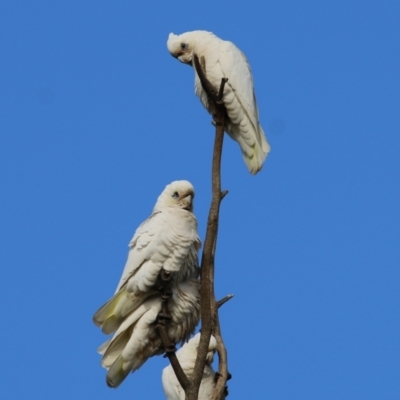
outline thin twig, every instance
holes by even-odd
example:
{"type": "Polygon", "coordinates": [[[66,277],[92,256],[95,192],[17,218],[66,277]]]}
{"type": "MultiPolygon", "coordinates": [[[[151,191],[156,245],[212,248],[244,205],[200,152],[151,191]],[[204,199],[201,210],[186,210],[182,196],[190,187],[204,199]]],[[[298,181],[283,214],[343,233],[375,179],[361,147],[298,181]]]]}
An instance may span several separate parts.
{"type": "Polygon", "coordinates": [[[167,349],[170,344],[167,332],[166,326],[163,324],[157,324],[156,329],[160,337],[164,347],[166,350],[166,354],[165,354],[168,358],[177,378],[180,384],[184,390],[188,389],[191,383],[185,374],[177,358],[175,351],[168,351],[167,349]]]}
{"type": "Polygon", "coordinates": [[[201,60],[200,62],[198,57],[195,53],[194,55],[194,63],[195,69],[200,80],[203,88],[211,100],[216,101],[216,97],[218,92],[216,90],[206,77],[206,69],[205,58],[201,56],[201,60]]]}
{"type": "Polygon", "coordinates": [[[228,301],[234,297],[234,294],[230,294],[228,295],[216,302],[217,308],[219,308],[228,301]]]}
{"type": "Polygon", "coordinates": [[[221,105],[224,103],[221,103],[223,100],[224,89],[225,85],[228,80],[228,78],[223,78],[221,81],[220,89],[219,90],[216,101],[216,102],[221,105]]]}

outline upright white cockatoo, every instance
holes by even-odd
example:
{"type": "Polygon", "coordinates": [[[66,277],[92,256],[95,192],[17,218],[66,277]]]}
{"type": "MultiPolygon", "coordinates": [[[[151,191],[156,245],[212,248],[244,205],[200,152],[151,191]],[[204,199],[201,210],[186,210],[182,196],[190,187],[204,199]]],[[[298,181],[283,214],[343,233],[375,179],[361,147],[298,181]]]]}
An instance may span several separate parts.
{"type": "MultiPolygon", "coordinates": [[[[215,337],[211,335],[206,362],[199,391],[198,400],[208,400],[212,398],[213,393],[215,386],[215,373],[212,367],[213,357],[217,349],[217,343],[215,337]]],[[[198,333],[181,348],[176,354],[182,368],[186,376],[190,378],[192,376],[195,364],[200,338],[200,333],[198,333]]],[[[185,393],[178,381],[171,365],[170,365],[163,369],[162,377],[162,381],[165,394],[168,400],[185,400],[185,393]]]]}
{"type": "Polygon", "coordinates": [[[114,296],[97,311],[93,318],[95,324],[100,327],[104,333],[109,334],[115,332],[126,316],[135,309],[148,297],[158,292],[159,284],[159,276],[161,269],[172,273],[172,281],[178,283],[198,275],[198,250],[202,246],[197,231],[197,220],[193,213],[193,207],[194,189],[191,183],[183,180],[173,182],[166,187],[159,197],[154,208],[152,215],[138,227],[129,245],[130,249],[125,267],[114,296]]]}
{"type": "MultiPolygon", "coordinates": [[[[270,150],[270,146],[267,141],[263,130],[259,122],[259,116],[254,89],[253,80],[250,66],[245,56],[232,42],[222,40],[210,32],[200,30],[177,35],[170,33],[167,43],[169,53],[180,61],[193,66],[193,58],[194,54],[205,59],[205,69],[206,77],[215,88],[219,89],[222,77],[228,78],[224,91],[223,101],[227,111],[228,119],[225,123],[225,130],[231,138],[239,143],[245,162],[251,174],[255,174],[260,170],[266,157],[270,150]]],[[[211,115],[215,114],[214,106],[208,99],[207,95],[203,89],[195,68],[195,91],[204,106],[211,115]]]]}
{"type": "Polygon", "coordinates": [[[113,338],[102,346],[99,351],[103,356],[102,365],[108,369],[107,382],[111,387],[117,387],[130,371],[135,371],[151,356],[163,352],[159,338],[155,331],[156,318],[161,309],[160,274],[162,270],[171,276],[170,283],[173,295],[169,302],[171,320],[168,325],[169,337],[172,342],[186,340],[194,330],[199,318],[198,258],[197,254],[201,244],[197,231],[197,221],[193,213],[194,188],[189,181],[175,181],[168,185],[159,197],[154,208],[152,215],[140,225],[129,245],[130,249],[125,267],[114,296],[94,314],[93,321],[107,334],[115,332],[113,338]]]}
{"type": "MultiPolygon", "coordinates": [[[[99,353],[103,355],[102,366],[108,369],[106,380],[108,386],[115,388],[119,386],[129,373],[135,371],[141,367],[148,358],[166,352],[156,329],[157,316],[162,310],[161,294],[157,293],[145,299],[141,305],[130,313],[121,324],[111,340],[104,343],[99,349],[99,353]]],[[[173,343],[181,343],[187,340],[193,332],[200,318],[200,294],[199,279],[191,278],[186,281],[172,285],[172,296],[168,302],[168,308],[171,318],[166,326],[169,340],[173,343]]]]}

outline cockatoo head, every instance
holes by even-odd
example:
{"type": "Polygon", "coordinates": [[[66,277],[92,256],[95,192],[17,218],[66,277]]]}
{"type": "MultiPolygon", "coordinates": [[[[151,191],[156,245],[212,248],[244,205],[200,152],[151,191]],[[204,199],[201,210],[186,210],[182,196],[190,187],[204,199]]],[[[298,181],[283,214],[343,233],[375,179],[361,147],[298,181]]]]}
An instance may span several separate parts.
{"type": "Polygon", "coordinates": [[[192,61],[196,40],[194,32],[188,32],[180,35],[176,35],[170,32],[167,43],[167,47],[171,55],[176,58],[183,63],[192,65],[192,61]]]}
{"type": "Polygon", "coordinates": [[[195,194],[193,185],[189,182],[185,180],[180,181],[175,181],[166,186],[166,187],[159,197],[156,204],[154,209],[155,211],[163,209],[166,207],[171,207],[183,209],[193,213],[193,199],[195,194]]]}
{"type": "Polygon", "coordinates": [[[204,41],[210,40],[210,38],[214,36],[211,32],[203,31],[198,30],[198,31],[187,32],[180,35],[176,35],[172,33],[170,33],[168,38],[167,45],[168,50],[172,56],[176,58],[183,63],[187,64],[192,65],[193,55],[195,52],[199,50],[197,45],[204,41]]]}

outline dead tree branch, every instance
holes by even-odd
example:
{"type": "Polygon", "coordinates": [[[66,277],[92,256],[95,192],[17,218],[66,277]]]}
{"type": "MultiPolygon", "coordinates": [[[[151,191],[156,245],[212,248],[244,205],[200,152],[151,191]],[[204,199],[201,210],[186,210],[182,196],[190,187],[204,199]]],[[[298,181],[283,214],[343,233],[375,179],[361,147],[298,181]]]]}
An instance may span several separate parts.
{"type": "Polygon", "coordinates": [[[162,289],[163,309],[159,315],[156,327],[160,336],[168,358],[180,384],[186,393],[186,400],[197,400],[199,389],[203,375],[211,334],[215,336],[217,343],[217,350],[219,357],[219,369],[216,375],[216,385],[213,400],[220,400],[225,394],[227,381],[230,375],[227,369],[227,353],[222,338],[218,315],[218,308],[234,296],[230,294],[217,302],[214,293],[214,262],[217,239],[220,203],[229,191],[221,191],[221,161],[224,133],[224,127],[226,112],[223,102],[224,87],[228,79],[223,77],[218,91],[206,78],[205,60],[202,56],[201,65],[198,57],[194,54],[194,64],[203,88],[209,97],[209,101],[213,103],[215,111],[214,119],[216,130],[212,163],[212,199],[208,219],[206,235],[203,250],[201,264],[201,318],[202,322],[200,343],[193,373],[190,379],[184,373],[176,356],[174,344],[169,343],[166,325],[169,319],[168,304],[169,292],[167,283],[162,289]]]}
{"type": "Polygon", "coordinates": [[[215,111],[214,120],[216,128],[212,166],[212,199],[210,207],[201,263],[201,318],[202,322],[201,335],[197,356],[190,387],[185,391],[187,400],[196,400],[204,369],[211,333],[216,337],[219,360],[218,378],[214,395],[214,400],[219,400],[223,395],[228,376],[227,365],[227,356],[220,329],[218,315],[218,306],[214,292],[214,263],[217,238],[220,204],[227,191],[221,192],[221,161],[224,133],[224,127],[226,112],[223,102],[224,87],[227,79],[223,77],[218,91],[206,78],[205,60],[202,56],[201,62],[194,54],[194,65],[201,82],[203,88],[209,97],[209,101],[213,103],[215,111]]]}
{"type": "Polygon", "coordinates": [[[219,308],[228,301],[234,297],[234,295],[232,294],[230,294],[226,296],[218,301],[217,300],[216,306],[217,304],[217,308],[219,308]]]}

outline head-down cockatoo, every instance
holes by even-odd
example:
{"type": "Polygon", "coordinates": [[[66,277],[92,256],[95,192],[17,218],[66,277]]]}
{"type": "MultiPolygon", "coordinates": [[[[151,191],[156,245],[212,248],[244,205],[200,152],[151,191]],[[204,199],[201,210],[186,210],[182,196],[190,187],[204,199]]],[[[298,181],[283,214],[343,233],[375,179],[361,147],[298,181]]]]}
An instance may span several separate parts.
{"type": "Polygon", "coordinates": [[[194,187],[187,181],[175,181],[168,185],[159,197],[152,214],[136,231],[129,245],[130,249],[125,267],[114,296],[96,312],[93,318],[96,325],[101,327],[104,333],[109,334],[117,331],[109,344],[105,343],[100,350],[104,354],[102,365],[110,369],[106,379],[109,385],[115,387],[119,385],[128,373],[140,367],[147,358],[162,351],[160,342],[144,344],[148,339],[144,333],[151,330],[154,337],[154,327],[148,328],[155,320],[161,308],[160,273],[162,269],[171,275],[171,284],[174,298],[170,300],[172,308],[177,306],[177,310],[171,310],[172,318],[169,329],[173,330],[170,339],[176,342],[188,337],[198,322],[198,295],[197,278],[199,269],[197,253],[201,245],[197,232],[197,221],[193,213],[194,187]],[[125,351],[114,366],[115,356],[125,351]],[[129,362],[121,361],[126,355],[129,362]],[[185,295],[186,288],[190,293],[185,295]],[[144,350],[139,346],[146,346],[144,350]]]}
{"type": "MultiPolygon", "coordinates": [[[[212,367],[213,357],[217,349],[217,343],[215,337],[211,335],[205,367],[199,391],[198,400],[208,400],[212,398],[215,385],[215,373],[212,367]]],[[[200,333],[198,333],[181,348],[176,354],[182,368],[186,376],[190,378],[192,376],[195,364],[200,338],[200,333]]],[[[168,400],[185,400],[185,393],[178,381],[171,365],[170,365],[163,369],[162,377],[162,381],[165,394],[168,400]]]]}
{"type": "Polygon", "coordinates": [[[161,269],[172,273],[172,281],[177,283],[198,275],[198,250],[202,246],[197,231],[197,220],[193,213],[194,188],[189,181],[176,181],[166,186],[157,201],[151,216],[138,227],[129,245],[128,258],[121,278],[114,296],[97,311],[93,318],[95,324],[100,327],[104,333],[109,334],[115,332],[125,317],[148,297],[158,292],[159,284],[159,276],[161,269]]]}
{"type": "MultiPolygon", "coordinates": [[[[225,86],[223,99],[228,115],[228,121],[225,121],[225,130],[231,138],[239,143],[246,164],[251,174],[256,174],[261,168],[266,157],[270,150],[270,146],[267,141],[263,130],[260,124],[251,70],[245,55],[231,42],[222,40],[210,32],[200,30],[177,35],[170,33],[167,43],[168,51],[180,61],[193,66],[193,58],[194,54],[205,59],[205,72],[208,80],[218,91],[222,78],[229,78],[225,86]]],[[[216,114],[213,105],[208,99],[195,69],[195,92],[209,113],[216,114]]]]}

